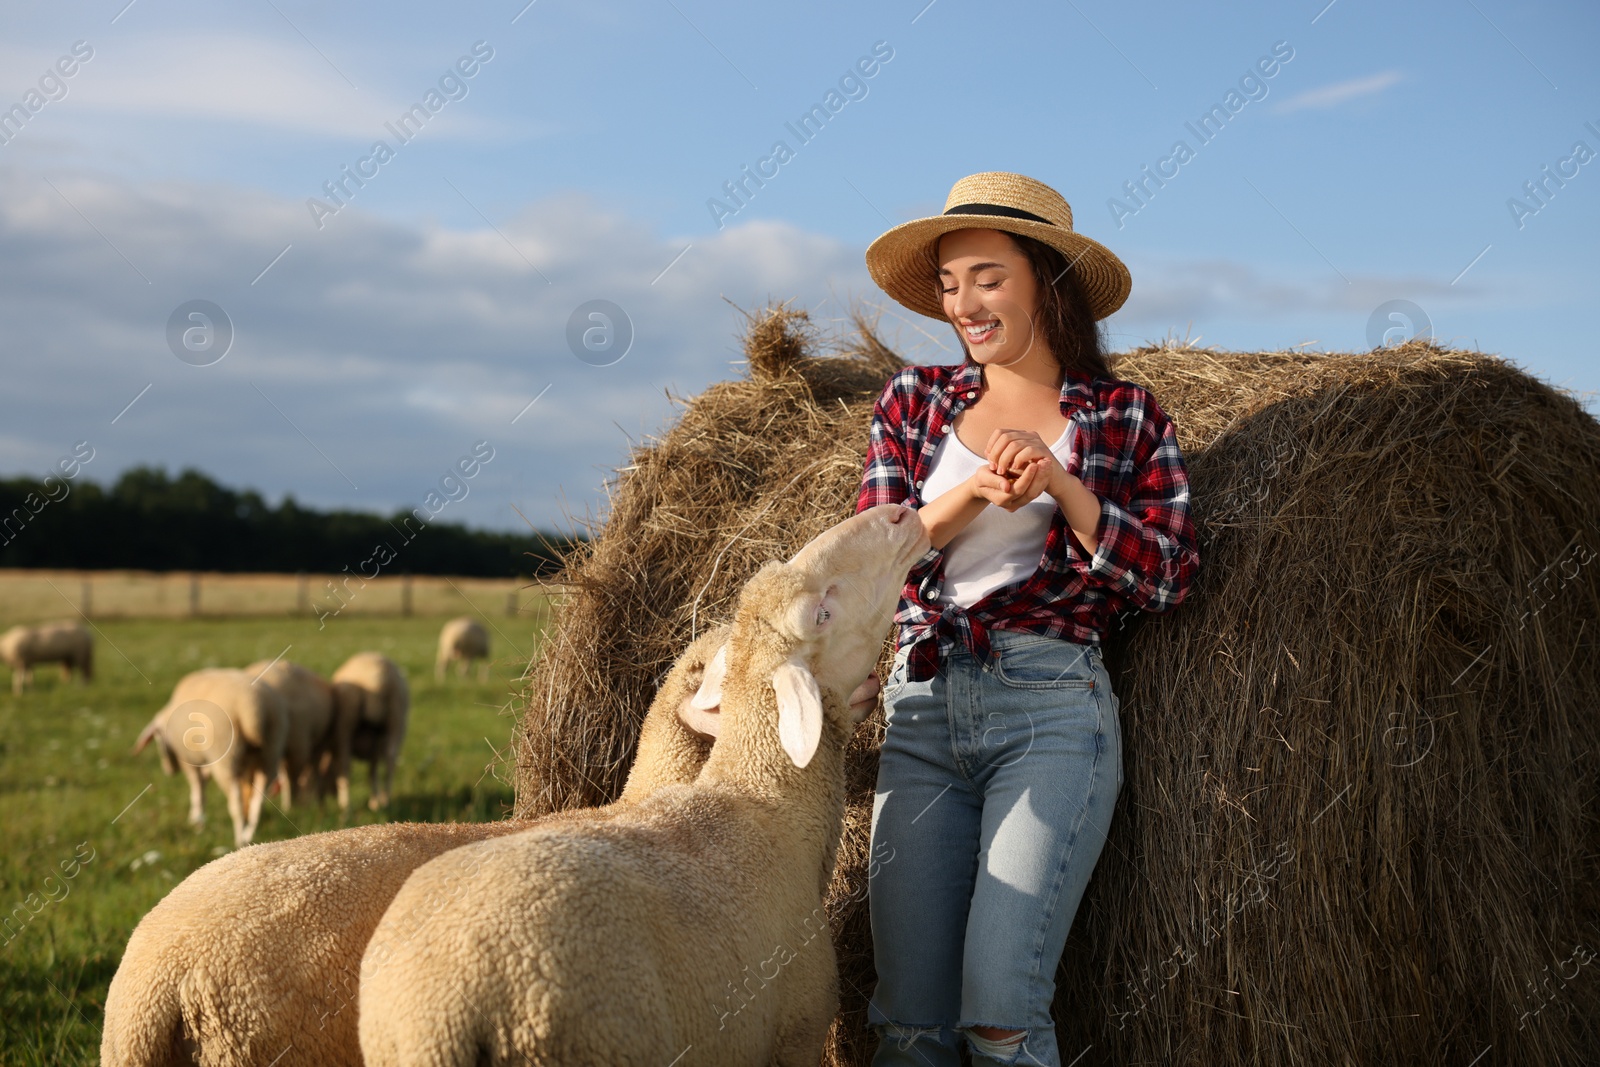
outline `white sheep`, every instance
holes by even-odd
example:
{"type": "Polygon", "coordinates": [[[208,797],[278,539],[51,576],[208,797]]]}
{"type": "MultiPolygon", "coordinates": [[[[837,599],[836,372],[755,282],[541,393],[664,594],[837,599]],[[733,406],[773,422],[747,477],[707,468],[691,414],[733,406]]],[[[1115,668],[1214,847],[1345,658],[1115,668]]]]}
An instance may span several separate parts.
{"type": "Polygon", "coordinates": [[[845,802],[844,750],[854,727],[874,702],[850,706],[853,681],[872,671],[910,568],[930,544],[915,510],[880,504],[827,530],[788,561],[763,564],[741,593],[729,641],[709,665],[696,702],[721,703],[720,736],[694,783],[664,787],[637,805],[603,820],[590,815],[463,847],[418,868],[385,913],[363,956],[360,989],[360,1045],[368,1066],[593,1065],[783,1064],[816,1067],[838,1005],[836,957],[823,901],[840,840],[845,802]],[[762,984],[742,1003],[730,996],[752,979],[762,984]]]}
{"type": "Polygon", "coordinates": [[[32,680],[32,668],[39,663],[60,662],[64,681],[71,678],[73,670],[77,671],[82,682],[88,682],[92,677],[92,638],[88,630],[77,621],[55,621],[32,626],[15,626],[0,635],[0,657],[12,670],[13,693],[20,694],[32,680]]]}
{"type": "MultiPolygon", "coordinates": [[[[337,687],[311,670],[293,662],[279,659],[253,663],[244,668],[255,684],[270,686],[283,697],[287,716],[287,731],[284,755],[278,777],[282,791],[284,810],[291,810],[294,792],[320,782],[318,771],[323,755],[332,756],[334,729],[338,717],[359,715],[360,694],[353,686],[337,687]]],[[[319,787],[318,800],[323,796],[319,787]]]]}
{"type": "MultiPolygon", "coordinates": [[[[101,1053],[102,1067],[142,1067],[195,1062],[221,1067],[274,1063],[279,1067],[361,1063],[357,1031],[357,978],[363,950],[385,909],[413,869],[454,847],[528,828],[542,819],[477,824],[382,824],[314,834],[240,850],[201,867],[171,891],[136,926],[107,994],[101,1053]]],[[[686,706],[700,687],[706,663],[728,637],[727,624],[707,631],[686,647],[662,683],[644,719],[632,768],[612,811],[635,803],[664,785],[693,781],[711,748],[716,711],[686,706]]],[[[553,822],[575,817],[569,810],[545,817],[553,822]]]]}
{"type": "Polygon", "coordinates": [[[332,674],[331,682],[341,693],[342,707],[358,709],[352,713],[341,712],[334,721],[333,755],[326,773],[334,779],[341,811],[348,811],[350,765],[353,757],[369,761],[371,781],[370,809],[376,811],[388,805],[396,761],[407,729],[410,703],[409,687],[403,672],[393,661],[379,653],[369,651],[354,654],[332,674]],[[379,786],[380,768],[384,779],[379,786]]]}
{"type": "Polygon", "coordinates": [[[169,699],[138,737],[133,753],[138,754],[153,738],[157,743],[164,771],[169,775],[181,768],[190,785],[190,824],[203,825],[203,781],[213,776],[226,796],[237,847],[250,843],[257,827],[267,785],[277,776],[286,741],[288,725],[283,697],[271,687],[251,685],[252,677],[240,669],[210,668],[194,671],[180,679],[169,699]],[[249,786],[247,803],[242,791],[249,786]]]}
{"type": "Polygon", "coordinates": [[[436,658],[435,673],[436,681],[444,681],[447,665],[454,660],[458,665],[458,673],[465,675],[469,662],[474,659],[482,660],[479,666],[480,681],[487,682],[489,669],[489,640],[487,631],[477,619],[471,616],[463,616],[446,621],[440,632],[436,658]]]}

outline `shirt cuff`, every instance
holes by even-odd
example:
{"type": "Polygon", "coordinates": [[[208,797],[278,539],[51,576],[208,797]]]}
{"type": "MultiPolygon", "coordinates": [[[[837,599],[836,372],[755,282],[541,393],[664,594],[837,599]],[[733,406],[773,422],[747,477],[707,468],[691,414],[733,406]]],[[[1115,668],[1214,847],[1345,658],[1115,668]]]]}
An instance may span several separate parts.
{"type": "Polygon", "coordinates": [[[1088,573],[1108,585],[1118,588],[1125,588],[1134,584],[1128,573],[1137,561],[1141,542],[1137,532],[1142,524],[1131,514],[1108,498],[1102,498],[1100,523],[1097,532],[1098,544],[1091,558],[1088,573]]]}

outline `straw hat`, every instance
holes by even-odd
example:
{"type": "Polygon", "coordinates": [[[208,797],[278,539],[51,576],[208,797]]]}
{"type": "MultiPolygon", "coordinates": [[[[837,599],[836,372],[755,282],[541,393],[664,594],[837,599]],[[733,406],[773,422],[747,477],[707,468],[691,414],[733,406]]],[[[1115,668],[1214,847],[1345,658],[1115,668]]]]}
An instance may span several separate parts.
{"type": "Polygon", "coordinates": [[[1056,190],[1032,178],[1009,172],[982,172],[959,179],[951,189],[943,214],[914,220],[893,227],[878,237],[865,252],[867,267],[876,284],[906,308],[942,321],[947,320],[931,269],[940,235],[957,229],[975,227],[998,229],[1033,237],[1063,252],[1083,289],[1096,320],[1109,316],[1125,302],[1131,287],[1130,273],[1124,263],[1105,246],[1072,230],[1072,208],[1056,190]]]}

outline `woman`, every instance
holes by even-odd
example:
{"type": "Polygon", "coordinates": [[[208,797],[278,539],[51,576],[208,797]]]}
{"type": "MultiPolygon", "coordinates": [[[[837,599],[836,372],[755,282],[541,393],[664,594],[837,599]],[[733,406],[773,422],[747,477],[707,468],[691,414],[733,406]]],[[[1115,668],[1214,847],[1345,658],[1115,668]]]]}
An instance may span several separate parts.
{"type": "Polygon", "coordinates": [[[956,182],[943,214],[895,226],[868,247],[867,262],[875,281],[902,305],[954,325],[966,356],[959,366],[908,366],[889,380],[876,404],[857,512],[886,501],[918,508],[933,547],[909,574],[896,617],[899,644],[884,696],[888,725],[880,756],[870,854],[878,857],[868,895],[879,983],[869,1001],[869,1022],[881,1035],[873,1065],[955,1066],[962,1032],[977,1063],[1060,1064],[1050,1008],[1057,965],[1081,896],[1103,846],[1122,779],[1119,706],[1101,651],[1120,611],[1167,611],[1181,602],[1200,562],[1189,514],[1187,475],[1172,423],[1146,389],[1110,375],[1098,322],[1121,306],[1131,286],[1127,269],[1109,249],[1072,231],[1070,206],[1053,188],[1021,175],[987,171],[956,182]]]}

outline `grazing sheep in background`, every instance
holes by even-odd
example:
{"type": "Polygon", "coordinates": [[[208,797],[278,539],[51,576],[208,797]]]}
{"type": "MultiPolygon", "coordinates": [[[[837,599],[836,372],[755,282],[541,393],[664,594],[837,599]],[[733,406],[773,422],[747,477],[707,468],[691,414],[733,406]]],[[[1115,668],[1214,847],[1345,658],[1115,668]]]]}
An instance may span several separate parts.
{"type": "Polygon", "coordinates": [[[64,681],[76,670],[84,683],[92,679],[92,638],[88,630],[77,621],[54,621],[32,626],[15,626],[0,636],[0,660],[11,666],[13,692],[19,695],[32,680],[32,668],[39,663],[60,662],[64,681]]]}
{"type": "MultiPolygon", "coordinates": [[[[314,672],[298,664],[280,659],[275,661],[259,661],[244,668],[255,684],[270,686],[284,698],[288,722],[284,756],[278,776],[282,789],[284,810],[291,810],[293,793],[316,782],[320,787],[319,766],[324,753],[331,757],[334,725],[343,704],[346,716],[359,714],[358,695],[352,686],[338,689],[314,672]]],[[[321,802],[323,791],[318,787],[317,798],[321,802]]]]}
{"type": "Polygon", "coordinates": [[[335,688],[341,690],[342,707],[357,709],[335,717],[333,752],[326,774],[335,780],[340,811],[348,811],[350,764],[354,757],[370,762],[371,790],[368,807],[377,812],[388,805],[394,768],[407,728],[410,703],[409,689],[404,673],[393,661],[377,652],[357,652],[335,671],[331,679],[335,688]],[[384,781],[379,785],[380,765],[384,781]]]}
{"type": "Polygon", "coordinates": [[[821,533],[787,562],[767,562],[743,587],[728,643],[710,663],[695,703],[721,703],[719,735],[703,770],[692,784],[665,786],[633,807],[604,819],[582,811],[567,821],[464,847],[418,868],[380,921],[362,960],[359,1024],[363,1056],[370,1067],[511,1065],[817,1064],[838,1004],[836,960],[823,898],[838,849],[845,803],[843,752],[853,729],[874,702],[849,707],[854,680],[872,673],[910,567],[930,546],[915,510],[882,504],[821,533]],[[741,1005],[729,996],[757,970],[764,984],[741,1005]]]}
{"type": "Polygon", "coordinates": [[[439,637],[435,671],[436,681],[443,682],[447,666],[452,661],[458,662],[458,673],[464,676],[470,660],[476,659],[484,661],[479,664],[480,681],[487,682],[489,669],[489,640],[487,631],[477,619],[471,616],[463,616],[447,621],[442,628],[439,637]]]}
{"type": "Polygon", "coordinates": [[[214,777],[226,796],[237,848],[252,841],[268,784],[277,776],[285,747],[288,725],[284,699],[274,688],[251,685],[252,676],[238,669],[208,668],[192,672],[179,680],[169,700],[140,734],[133,750],[137,755],[153,738],[157,743],[164,771],[169,775],[181,768],[190,785],[190,824],[203,825],[203,783],[206,776],[214,777]],[[250,786],[247,819],[242,788],[250,786]]]}
{"type": "MultiPolygon", "coordinates": [[[[135,928],[107,994],[101,1052],[101,1067],[155,1067],[196,1062],[216,1067],[268,1064],[285,1067],[360,1063],[356,1002],[360,961],[371,933],[406,877],[421,864],[458,846],[528,828],[546,820],[524,820],[483,824],[384,824],[320,833],[245,849],[204,865],[172,890],[135,928]]],[[[662,786],[693,781],[711,749],[718,711],[687,707],[703,680],[706,663],[724,643],[731,628],[722,624],[690,643],[665,678],[644,720],[627,785],[610,811],[635,803],[662,786]]],[[[545,817],[562,821],[578,814],[570,811],[545,817]]]]}

